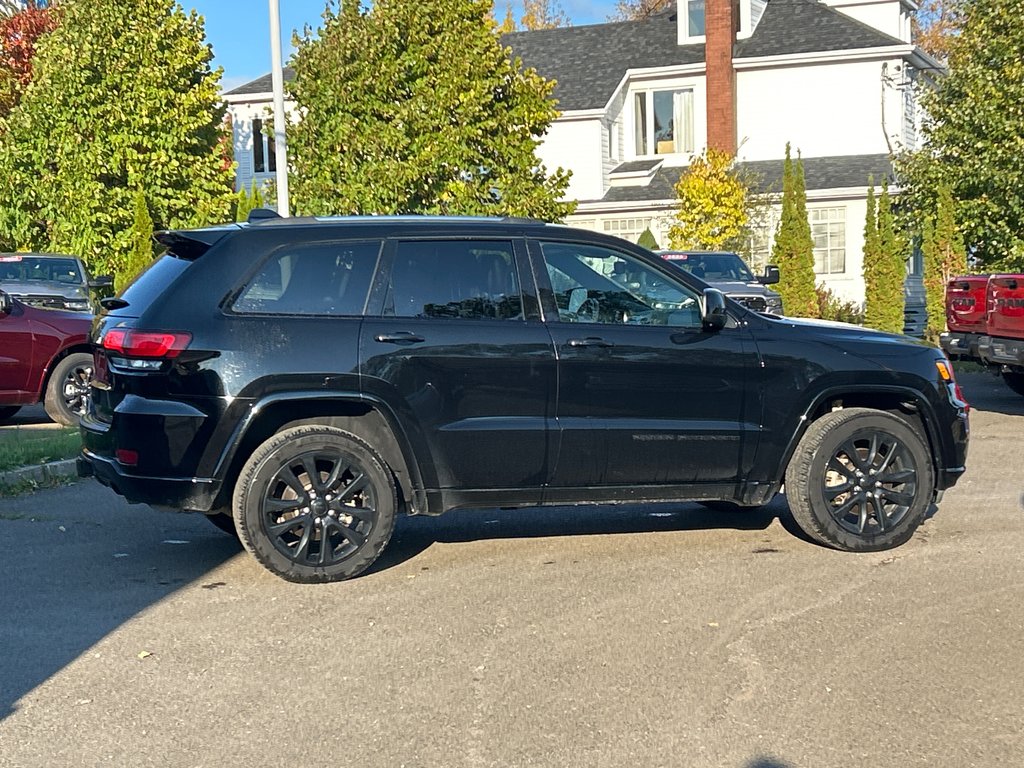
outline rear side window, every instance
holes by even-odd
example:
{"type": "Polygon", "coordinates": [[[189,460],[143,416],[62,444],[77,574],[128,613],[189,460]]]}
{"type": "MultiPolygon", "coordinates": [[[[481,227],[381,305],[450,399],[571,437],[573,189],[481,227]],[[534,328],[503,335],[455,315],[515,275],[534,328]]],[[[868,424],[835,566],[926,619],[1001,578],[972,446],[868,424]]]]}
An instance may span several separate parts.
{"type": "Polygon", "coordinates": [[[511,241],[458,240],[453,241],[404,241],[398,243],[384,310],[385,316],[473,319],[524,319],[519,280],[511,241]]]}
{"type": "Polygon", "coordinates": [[[322,243],[284,248],[272,255],[244,288],[232,307],[235,312],[249,314],[332,315],[362,315],[381,248],[381,241],[360,242],[322,243]]]}
{"type": "Polygon", "coordinates": [[[184,273],[193,262],[170,253],[166,253],[154,261],[127,286],[120,296],[133,310],[140,310],[150,304],[157,298],[179,277],[184,273]]]}

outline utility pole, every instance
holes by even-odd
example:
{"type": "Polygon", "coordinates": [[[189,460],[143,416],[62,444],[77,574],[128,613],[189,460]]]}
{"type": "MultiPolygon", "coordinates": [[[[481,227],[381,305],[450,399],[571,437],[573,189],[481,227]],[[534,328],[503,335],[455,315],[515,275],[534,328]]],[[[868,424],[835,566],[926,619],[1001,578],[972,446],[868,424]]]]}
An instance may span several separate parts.
{"type": "Polygon", "coordinates": [[[277,199],[277,211],[280,216],[287,218],[290,214],[290,204],[289,200],[287,146],[286,142],[283,71],[279,0],[269,0],[272,67],[272,81],[273,93],[277,199]]]}

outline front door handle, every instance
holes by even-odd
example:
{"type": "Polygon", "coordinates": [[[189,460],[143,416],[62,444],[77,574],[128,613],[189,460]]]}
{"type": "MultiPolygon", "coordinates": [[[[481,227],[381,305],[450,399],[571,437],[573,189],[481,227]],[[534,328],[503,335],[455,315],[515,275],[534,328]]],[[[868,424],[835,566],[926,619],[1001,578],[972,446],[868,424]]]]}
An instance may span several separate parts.
{"type": "Polygon", "coordinates": [[[392,333],[386,333],[378,334],[374,337],[376,341],[382,343],[405,344],[421,343],[425,341],[424,337],[418,335],[407,331],[400,331],[392,333]]]}
{"type": "Polygon", "coordinates": [[[582,338],[569,339],[567,343],[569,347],[600,347],[605,348],[614,346],[614,344],[599,337],[588,337],[582,338]]]}

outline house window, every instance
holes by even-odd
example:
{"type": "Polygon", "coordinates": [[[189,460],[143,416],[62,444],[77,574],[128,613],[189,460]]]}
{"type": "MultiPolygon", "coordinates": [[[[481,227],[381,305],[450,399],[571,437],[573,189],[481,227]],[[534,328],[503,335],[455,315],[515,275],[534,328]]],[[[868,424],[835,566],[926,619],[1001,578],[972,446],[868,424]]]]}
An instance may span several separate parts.
{"type": "Polygon", "coordinates": [[[836,274],[845,272],[845,208],[829,208],[811,209],[809,213],[814,249],[815,274],[836,274]]]}
{"type": "Polygon", "coordinates": [[[687,37],[697,37],[705,35],[705,0],[685,0],[686,7],[687,31],[687,37]]]}
{"type": "Polygon", "coordinates": [[[635,149],[638,156],[690,153],[694,152],[694,135],[693,92],[691,88],[671,91],[650,91],[635,94],[634,111],[635,149]]]}
{"type": "Polygon", "coordinates": [[[263,121],[255,118],[252,122],[252,132],[254,167],[255,173],[276,172],[276,150],[274,138],[263,134],[263,121]]]}
{"type": "Polygon", "coordinates": [[[635,218],[609,219],[603,221],[603,229],[606,233],[617,236],[635,243],[643,232],[647,229],[651,227],[652,217],[637,217],[635,218]]]}

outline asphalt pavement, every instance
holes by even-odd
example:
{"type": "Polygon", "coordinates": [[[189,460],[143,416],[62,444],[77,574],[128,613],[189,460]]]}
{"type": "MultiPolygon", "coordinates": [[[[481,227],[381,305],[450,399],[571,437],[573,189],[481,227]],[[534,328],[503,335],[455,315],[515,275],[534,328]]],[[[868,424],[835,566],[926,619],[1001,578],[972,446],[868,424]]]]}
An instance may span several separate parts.
{"type": "Polygon", "coordinates": [[[694,504],[469,512],[401,520],[391,546],[368,576],[340,584],[302,587],[277,580],[202,517],[161,513],[128,504],[92,480],[0,502],[0,766],[635,766],[734,766],[741,768],[848,766],[1008,766],[1024,764],[1024,450],[1024,400],[984,373],[960,377],[974,408],[968,473],[909,544],[890,552],[856,555],[834,552],[803,540],[789,521],[784,497],[753,513],[714,513],[694,504]]]}

